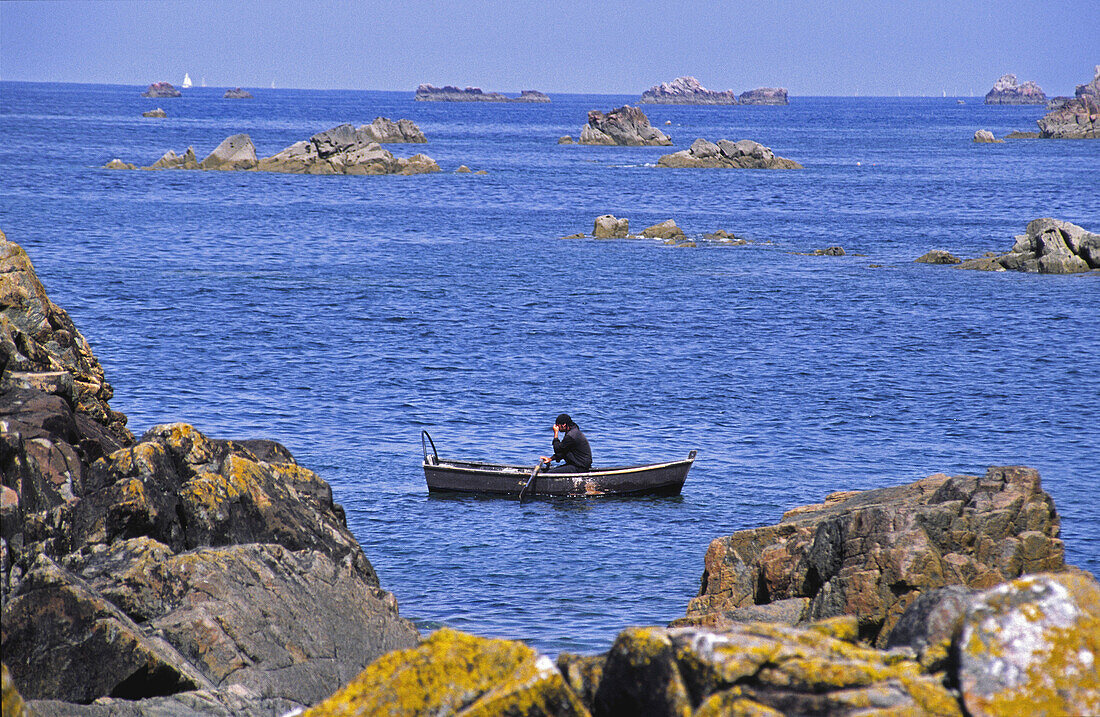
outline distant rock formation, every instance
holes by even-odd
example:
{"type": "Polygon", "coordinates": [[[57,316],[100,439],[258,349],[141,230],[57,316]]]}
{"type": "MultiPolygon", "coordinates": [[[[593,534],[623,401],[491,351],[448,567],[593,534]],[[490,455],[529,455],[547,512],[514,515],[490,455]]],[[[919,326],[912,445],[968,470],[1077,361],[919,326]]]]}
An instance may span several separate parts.
{"type": "Polygon", "coordinates": [[[157,82],[150,85],[148,89],[142,93],[142,97],[155,98],[165,98],[180,97],[182,93],[167,82],[157,82]]]}
{"type": "Polygon", "coordinates": [[[1022,84],[1017,84],[1017,77],[1013,74],[1006,74],[999,78],[993,87],[985,96],[985,104],[1007,104],[1012,105],[1045,104],[1047,99],[1041,87],[1033,81],[1028,81],[1022,84]]]}
{"type": "Polygon", "coordinates": [[[364,132],[366,136],[378,143],[427,143],[427,138],[417,125],[410,119],[400,119],[395,122],[387,118],[379,116],[369,125],[361,125],[356,132],[364,132]]]}
{"type": "Polygon", "coordinates": [[[523,90],[518,97],[512,98],[498,92],[484,92],[479,88],[469,86],[463,89],[449,85],[440,88],[430,84],[422,84],[416,89],[415,101],[483,102],[511,102],[534,103],[547,103],[551,101],[547,95],[536,90],[523,90]]]}
{"type": "Polygon", "coordinates": [[[161,108],[157,108],[152,110],[143,112],[141,117],[150,118],[167,118],[167,113],[161,108]]]}
{"type": "Polygon", "coordinates": [[[670,146],[672,142],[670,137],[651,125],[647,116],[638,108],[627,105],[610,111],[606,114],[595,109],[588,113],[588,124],[582,129],[579,139],[579,144],[594,145],[653,146],[670,146]]]}
{"type": "Polygon", "coordinates": [[[222,98],[231,99],[252,99],[253,95],[249,92],[239,87],[227,90],[224,94],[222,98]]]}
{"type": "Polygon", "coordinates": [[[735,105],[739,103],[738,97],[733,90],[715,91],[704,88],[694,76],[681,76],[670,82],[663,83],[653,86],[642,94],[640,102],[647,104],[683,104],[706,105],[735,105]]]}
{"type": "Polygon", "coordinates": [[[570,135],[560,136],[557,142],[560,145],[570,145],[576,143],[574,139],[570,135]]]}
{"type": "MultiPolygon", "coordinates": [[[[378,137],[385,136],[390,141],[423,142],[423,136],[415,125],[406,119],[396,123],[379,117],[374,123],[356,128],[347,123],[312,136],[309,140],[298,142],[269,157],[257,159],[255,148],[249,136],[244,134],[233,135],[225,140],[205,159],[198,161],[192,147],[182,156],[170,150],[156,162],[145,169],[230,170],[250,170],[299,174],[410,175],[440,172],[438,164],[426,155],[418,154],[408,158],[397,157],[380,146],[378,137]]],[[[114,159],[106,168],[130,169],[135,167],[114,159]]]]}
{"type": "Polygon", "coordinates": [[[802,165],[792,160],[775,156],[771,149],[751,140],[742,140],[735,142],[723,139],[715,143],[700,138],[694,141],[690,148],[660,157],[657,166],[672,168],[754,168],[777,169],[802,169],[802,165]]]}
{"type": "Polygon", "coordinates": [[[943,265],[941,264],[951,265],[960,264],[962,260],[945,250],[933,249],[915,260],[916,263],[921,263],[943,265]]]}
{"type": "Polygon", "coordinates": [[[1089,83],[1076,86],[1075,98],[1066,98],[1058,104],[1052,102],[1051,111],[1037,121],[1041,138],[1076,139],[1090,139],[1100,138],[1100,65],[1096,65],[1094,79],[1089,83]]]}
{"type": "Polygon", "coordinates": [[[743,93],[738,97],[740,104],[751,105],[789,105],[787,88],[769,88],[765,87],[751,90],[743,93]]]}
{"type": "Polygon", "coordinates": [[[996,139],[992,132],[982,129],[976,131],[973,137],[973,143],[1003,143],[1003,140],[996,139]]]}

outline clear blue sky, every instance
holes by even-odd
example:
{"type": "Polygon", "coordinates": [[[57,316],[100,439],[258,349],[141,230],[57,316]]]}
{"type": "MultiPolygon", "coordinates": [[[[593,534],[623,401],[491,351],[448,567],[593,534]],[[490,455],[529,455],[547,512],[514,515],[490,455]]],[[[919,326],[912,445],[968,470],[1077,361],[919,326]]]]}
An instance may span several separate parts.
{"type": "Polygon", "coordinates": [[[420,83],[474,85],[490,90],[513,91],[530,88],[553,92],[639,93],[655,83],[690,73],[709,88],[743,90],[759,86],[786,86],[794,95],[924,95],[985,93],[1003,72],[1039,82],[1048,95],[1071,94],[1075,85],[1091,79],[1093,65],[1100,63],[1100,0],[981,0],[835,0],[831,2],[671,2],[600,0],[381,2],[213,2],[198,0],[123,2],[86,1],[0,2],[0,79],[135,84],[164,80],[179,84],[185,72],[214,86],[278,87],[412,90],[420,83]]]}

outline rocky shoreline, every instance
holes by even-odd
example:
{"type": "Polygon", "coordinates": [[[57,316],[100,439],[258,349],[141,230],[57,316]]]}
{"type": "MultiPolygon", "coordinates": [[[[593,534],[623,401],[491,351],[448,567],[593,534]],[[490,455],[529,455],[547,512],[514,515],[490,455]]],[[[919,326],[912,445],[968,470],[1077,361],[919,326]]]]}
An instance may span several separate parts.
{"type": "Polygon", "coordinates": [[[430,84],[422,84],[417,87],[414,100],[420,101],[470,102],[523,103],[551,103],[549,96],[537,90],[523,90],[518,97],[510,97],[498,92],[483,92],[479,87],[471,87],[461,88],[449,85],[440,88],[430,84]]]}

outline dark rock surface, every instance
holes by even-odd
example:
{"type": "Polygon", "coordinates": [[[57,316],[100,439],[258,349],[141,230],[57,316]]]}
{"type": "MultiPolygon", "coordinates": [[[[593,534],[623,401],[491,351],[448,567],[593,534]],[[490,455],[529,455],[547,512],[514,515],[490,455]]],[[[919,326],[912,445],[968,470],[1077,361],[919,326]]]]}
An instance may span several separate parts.
{"type": "Polygon", "coordinates": [[[789,105],[788,93],[786,88],[779,88],[763,87],[747,91],[738,96],[739,104],[750,105],[789,105]]]}
{"type": "Polygon", "coordinates": [[[222,98],[231,99],[252,99],[253,95],[249,92],[239,87],[227,90],[226,91],[222,98]]]}
{"type": "Polygon", "coordinates": [[[707,552],[700,593],[689,605],[688,618],[705,618],[718,625],[725,611],[797,597],[809,598],[808,617],[815,619],[844,615],[858,615],[861,636],[882,646],[902,613],[922,592],[954,583],[981,589],[1028,572],[1064,569],[1064,548],[1058,537],[1059,522],[1051,499],[1041,488],[1038,473],[1030,468],[990,468],[984,477],[935,475],[912,484],[869,491],[834,494],[824,504],[789,510],[779,524],[740,532],[712,541],[707,552]]]}
{"type": "Polygon", "coordinates": [[[416,89],[415,101],[484,102],[511,102],[534,103],[546,103],[551,101],[547,95],[536,90],[523,90],[518,97],[510,97],[498,92],[483,92],[480,88],[468,86],[464,89],[449,85],[440,88],[430,84],[422,84],[416,89]]]}
{"type": "Polygon", "coordinates": [[[3,377],[0,387],[0,475],[2,479],[2,649],[16,686],[39,714],[279,714],[321,700],[384,652],[416,644],[417,630],[399,616],[395,598],[380,588],[374,570],[351,533],[327,483],[297,463],[283,445],[267,440],[213,440],[186,424],[157,425],[136,442],[125,428],[125,417],[108,409],[109,387],[86,342],[62,310],[51,304],[21,248],[0,239],[0,316],[3,377]]]}
{"type": "Polygon", "coordinates": [[[1037,273],[1053,273],[1057,274],[1074,273],[1100,269],[1100,236],[1071,223],[1049,218],[1035,219],[1027,225],[1026,234],[1017,236],[1014,245],[1009,252],[994,256],[992,260],[1005,269],[1037,273]]]}
{"type": "Polygon", "coordinates": [[[660,157],[657,166],[672,168],[749,168],[772,169],[801,169],[802,165],[792,160],[776,156],[771,149],[751,140],[742,140],[735,142],[724,139],[714,143],[698,137],[688,150],[683,150],[660,157]]]}
{"type": "Polygon", "coordinates": [[[681,76],[670,82],[663,83],[653,86],[642,94],[640,102],[646,104],[684,104],[707,105],[735,105],[739,103],[738,97],[733,90],[715,91],[704,88],[694,76],[681,76]]]}
{"type": "Polygon", "coordinates": [[[1051,111],[1037,121],[1041,138],[1080,139],[1092,139],[1100,137],[1100,65],[1096,65],[1094,79],[1089,83],[1077,86],[1074,98],[1065,98],[1065,101],[1051,107],[1051,111]]]}
{"type": "Polygon", "coordinates": [[[148,111],[142,113],[142,117],[149,118],[167,118],[167,113],[161,108],[155,108],[155,109],[148,111]]]}
{"type": "Polygon", "coordinates": [[[1032,81],[1028,81],[1022,84],[1017,84],[1016,74],[1006,74],[997,80],[993,87],[985,96],[985,104],[1008,104],[1013,105],[1036,104],[1046,104],[1047,98],[1039,85],[1032,81]]]}
{"type": "Polygon", "coordinates": [[[921,263],[943,265],[941,264],[951,265],[960,264],[962,260],[945,250],[935,249],[929,251],[923,255],[914,260],[917,263],[921,263]]]}
{"type": "Polygon", "coordinates": [[[183,94],[168,82],[157,82],[150,85],[146,91],[142,93],[142,97],[155,98],[170,98],[179,97],[183,94]]]}
{"type": "Polygon", "coordinates": [[[638,108],[627,105],[610,111],[606,114],[595,109],[588,113],[588,124],[582,129],[579,139],[579,144],[596,145],[653,146],[670,146],[672,142],[670,137],[651,125],[647,116],[638,108]]]}

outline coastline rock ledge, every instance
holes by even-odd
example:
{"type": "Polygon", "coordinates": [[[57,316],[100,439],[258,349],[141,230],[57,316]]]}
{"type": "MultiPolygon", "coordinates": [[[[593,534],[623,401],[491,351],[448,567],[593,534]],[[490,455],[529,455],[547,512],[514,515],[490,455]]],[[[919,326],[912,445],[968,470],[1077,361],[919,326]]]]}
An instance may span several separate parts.
{"type": "Polygon", "coordinates": [[[297,463],[284,446],[269,440],[214,440],[185,424],[156,425],[137,440],[125,428],[125,417],[109,409],[110,388],[86,342],[62,310],[51,304],[25,252],[0,234],[0,475],[2,479],[2,651],[4,664],[30,712],[41,717],[125,715],[279,715],[320,702],[385,652],[417,645],[417,629],[399,615],[395,597],[380,588],[377,575],[350,531],[328,483],[297,463]]]}
{"type": "Polygon", "coordinates": [[[671,146],[672,142],[670,137],[650,124],[648,117],[637,107],[627,105],[610,111],[606,114],[595,109],[588,113],[588,124],[582,129],[579,139],[579,144],[592,145],[645,146],[671,146]]]}
{"type": "Polygon", "coordinates": [[[802,165],[792,160],[776,156],[771,149],[751,140],[742,140],[735,142],[723,139],[714,144],[703,138],[697,138],[688,149],[661,156],[658,161],[658,166],[670,168],[751,168],[774,169],[803,169],[802,165]]]}

